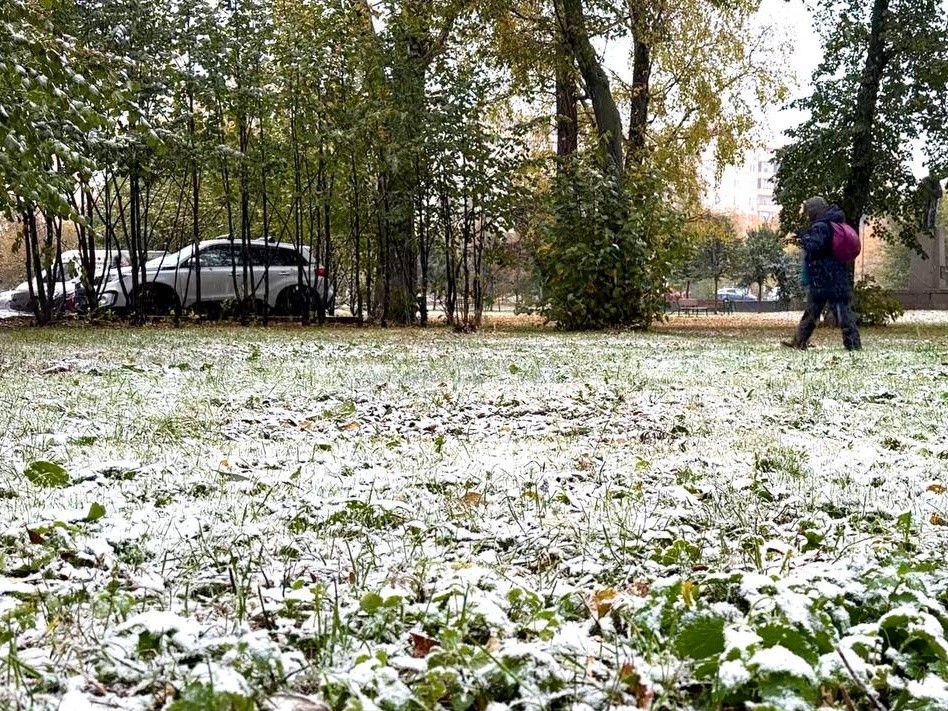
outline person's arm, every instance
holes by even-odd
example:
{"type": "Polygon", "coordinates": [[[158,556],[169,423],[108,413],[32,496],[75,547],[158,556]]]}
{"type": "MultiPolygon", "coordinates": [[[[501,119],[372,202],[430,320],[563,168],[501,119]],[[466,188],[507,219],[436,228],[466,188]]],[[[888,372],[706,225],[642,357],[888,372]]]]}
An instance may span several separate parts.
{"type": "Polygon", "coordinates": [[[800,237],[803,248],[808,256],[817,256],[827,251],[831,241],[831,229],[828,223],[824,222],[816,222],[806,231],[801,234],[800,237]]]}

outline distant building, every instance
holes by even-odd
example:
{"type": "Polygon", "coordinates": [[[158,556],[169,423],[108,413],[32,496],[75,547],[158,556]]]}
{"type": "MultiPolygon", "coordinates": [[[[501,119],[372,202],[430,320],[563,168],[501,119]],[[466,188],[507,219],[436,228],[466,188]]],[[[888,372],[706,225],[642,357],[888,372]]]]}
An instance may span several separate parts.
{"type": "Polygon", "coordinates": [[[758,149],[748,153],[743,164],[725,168],[719,181],[715,181],[711,178],[704,202],[709,209],[732,216],[738,229],[742,231],[766,223],[775,223],[781,209],[774,201],[774,176],[775,172],[774,151],[770,149],[758,149]]]}

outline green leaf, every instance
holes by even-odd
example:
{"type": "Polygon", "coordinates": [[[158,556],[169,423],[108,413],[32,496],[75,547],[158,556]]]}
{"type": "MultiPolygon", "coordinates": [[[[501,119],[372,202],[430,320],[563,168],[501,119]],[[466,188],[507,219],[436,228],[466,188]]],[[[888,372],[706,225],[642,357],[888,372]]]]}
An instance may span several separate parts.
{"type": "Polygon", "coordinates": [[[760,627],[757,632],[767,647],[780,646],[784,647],[814,666],[818,665],[820,653],[819,648],[814,639],[797,629],[788,625],[774,623],[760,627]]]}
{"type": "Polygon", "coordinates": [[[383,606],[384,602],[383,598],[376,593],[368,593],[360,600],[360,608],[365,612],[372,614],[383,606]]]}
{"type": "Polygon", "coordinates": [[[509,372],[514,375],[518,374],[523,371],[520,367],[515,364],[511,363],[509,366],[509,372]]]}
{"type": "Polygon", "coordinates": [[[104,506],[97,502],[93,502],[90,507],[85,519],[86,522],[94,522],[106,515],[106,510],[104,506]]]}
{"type": "Polygon", "coordinates": [[[679,657],[697,660],[719,655],[723,652],[725,647],[724,626],[724,619],[707,616],[699,616],[684,622],[674,642],[675,651],[679,657]]]}
{"type": "Polygon", "coordinates": [[[52,462],[41,460],[37,460],[30,463],[25,469],[23,473],[30,482],[37,486],[46,488],[67,486],[72,482],[68,473],[62,466],[52,462]]]}

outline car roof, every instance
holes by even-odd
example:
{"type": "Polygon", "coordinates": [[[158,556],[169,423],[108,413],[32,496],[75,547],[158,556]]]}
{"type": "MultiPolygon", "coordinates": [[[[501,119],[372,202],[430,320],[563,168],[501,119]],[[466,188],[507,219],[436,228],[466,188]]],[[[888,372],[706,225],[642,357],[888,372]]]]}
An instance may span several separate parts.
{"type": "MultiPolygon", "coordinates": [[[[304,250],[308,248],[297,248],[292,242],[278,242],[259,239],[251,240],[246,244],[252,246],[267,246],[272,247],[299,250],[304,250]]],[[[222,237],[209,240],[200,241],[199,247],[205,247],[223,244],[232,244],[235,246],[239,246],[243,244],[240,240],[233,240],[233,243],[228,237],[222,237]]]]}

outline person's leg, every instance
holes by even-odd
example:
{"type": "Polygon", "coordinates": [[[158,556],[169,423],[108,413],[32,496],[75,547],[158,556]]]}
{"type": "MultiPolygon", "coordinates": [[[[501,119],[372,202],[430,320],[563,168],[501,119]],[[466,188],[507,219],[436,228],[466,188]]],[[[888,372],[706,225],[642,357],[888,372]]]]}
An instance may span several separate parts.
{"type": "Polygon", "coordinates": [[[861,349],[861,339],[856,319],[851,307],[849,299],[843,301],[837,302],[833,305],[842,333],[844,346],[849,350],[857,350],[861,349]]]}
{"type": "Polygon", "coordinates": [[[810,338],[817,325],[822,312],[826,303],[825,299],[815,297],[811,291],[808,295],[806,307],[799,323],[795,334],[792,340],[783,344],[799,348],[806,348],[810,338]]]}

